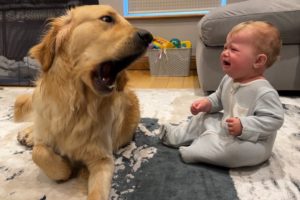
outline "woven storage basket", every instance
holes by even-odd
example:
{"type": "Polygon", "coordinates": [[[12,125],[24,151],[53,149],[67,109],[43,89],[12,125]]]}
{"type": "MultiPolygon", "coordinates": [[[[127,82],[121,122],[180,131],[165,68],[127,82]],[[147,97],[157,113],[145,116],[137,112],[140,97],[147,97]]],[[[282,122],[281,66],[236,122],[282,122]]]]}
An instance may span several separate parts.
{"type": "Polygon", "coordinates": [[[169,48],[164,50],[156,49],[151,49],[147,51],[147,54],[149,59],[150,71],[151,75],[156,76],[189,76],[190,67],[191,53],[191,48],[169,48]]]}

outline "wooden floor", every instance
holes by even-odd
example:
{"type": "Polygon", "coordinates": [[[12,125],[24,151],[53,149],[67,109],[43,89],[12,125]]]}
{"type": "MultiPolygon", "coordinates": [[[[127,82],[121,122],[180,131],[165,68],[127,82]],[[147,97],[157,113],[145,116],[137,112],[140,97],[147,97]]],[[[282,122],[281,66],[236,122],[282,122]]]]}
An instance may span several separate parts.
{"type": "Polygon", "coordinates": [[[167,89],[174,88],[192,88],[196,89],[199,88],[199,83],[197,75],[197,73],[195,70],[191,71],[190,76],[184,77],[171,77],[151,76],[151,75],[149,70],[128,70],[129,80],[129,86],[132,88],[169,88],[167,89]]]}

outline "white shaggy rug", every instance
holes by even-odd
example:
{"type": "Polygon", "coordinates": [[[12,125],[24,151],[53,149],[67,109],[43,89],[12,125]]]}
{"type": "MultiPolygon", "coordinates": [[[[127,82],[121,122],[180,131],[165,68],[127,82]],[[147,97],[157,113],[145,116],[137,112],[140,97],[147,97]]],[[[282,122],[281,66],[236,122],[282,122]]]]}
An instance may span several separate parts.
{"type": "MultiPolygon", "coordinates": [[[[0,88],[0,200],[53,200],[60,199],[77,200],[86,198],[87,190],[86,180],[82,177],[74,178],[67,182],[58,184],[48,179],[34,164],[31,159],[31,150],[27,149],[23,146],[19,145],[16,139],[18,131],[30,124],[28,123],[16,123],[12,122],[13,105],[15,97],[19,94],[32,91],[32,88],[0,88]]],[[[300,126],[299,122],[300,116],[300,98],[295,98],[280,97],[285,109],[285,121],[283,127],[279,130],[271,159],[259,167],[241,168],[229,171],[234,187],[233,191],[236,192],[236,199],[246,200],[259,199],[263,200],[267,199],[278,200],[295,200],[300,199],[300,126]]],[[[137,89],[136,92],[140,100],[142,118],[149,118],[158,119],[158,124],[167,122],[178,123],[186,119],[190,115],[189,110],[190,104],[195,100],[203,96],[200,91],[181,89],[163,90],[165,89],[137,89]]],[[[141,168],[151,162],[151,160],[159,154],[156,148],[150,145],[137,146],[134,142],[119,152],[122,158],[118,157],[116,160],[116,168],[115,173],[125,170],[124,163],[124,158],[128,159],[132,169],[126,174],[126,182],[133,182],[135,178],[134,173],[141,171],[141,168]]],[[[111,195],[111,199],[127,199],[123,196],[128,193],[134,194],[138,187],[138,183],[128,188],[118,188],[119,192],[113,184],[111,195]]],[[[153,130],[149,130],[141,123],[138,130],[146,136],[157,137],[157,129],[153,130]]],[[[221,199],[227,199],[225,194],[221,199]]],[[[164,198],[154,197],[159,200],[164,198]]],[[[201,198],[195,197],[194,199],[203,199],[201,198]]]]}

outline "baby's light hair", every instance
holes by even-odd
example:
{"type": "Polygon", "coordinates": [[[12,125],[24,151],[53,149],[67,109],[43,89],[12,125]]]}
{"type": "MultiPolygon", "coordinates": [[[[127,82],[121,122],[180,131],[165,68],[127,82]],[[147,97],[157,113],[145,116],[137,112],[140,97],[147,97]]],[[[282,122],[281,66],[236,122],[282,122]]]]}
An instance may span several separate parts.
{"type": "Polygon", "coordinates": [[[241,31],[245,29],[251,30],[256,40],[254,44],[258,51],[258,53],[262,53],[266,55],[267,57],[266,68],[270,67],[277,60],[279,56],[282,44],[280,33],[278,29],[275,26],[268,22],[262,21],[247,21],[239,24],[233,27],[231,31],[230,30],[229,35],[232,35],[241,31]]]}

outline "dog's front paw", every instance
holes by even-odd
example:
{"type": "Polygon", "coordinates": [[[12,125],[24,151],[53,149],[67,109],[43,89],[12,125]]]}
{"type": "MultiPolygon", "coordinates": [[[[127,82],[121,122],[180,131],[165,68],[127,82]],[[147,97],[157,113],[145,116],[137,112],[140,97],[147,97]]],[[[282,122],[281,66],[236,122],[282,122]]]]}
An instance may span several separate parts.
{"type": "Polygon", "coordinates": [[[33,146],[33,133],[32,126],[31,126],[29,127],[28,127],[18,132],[17,141],[18,139],[19,143],[27,147],[32,148],[33,146]]]}

